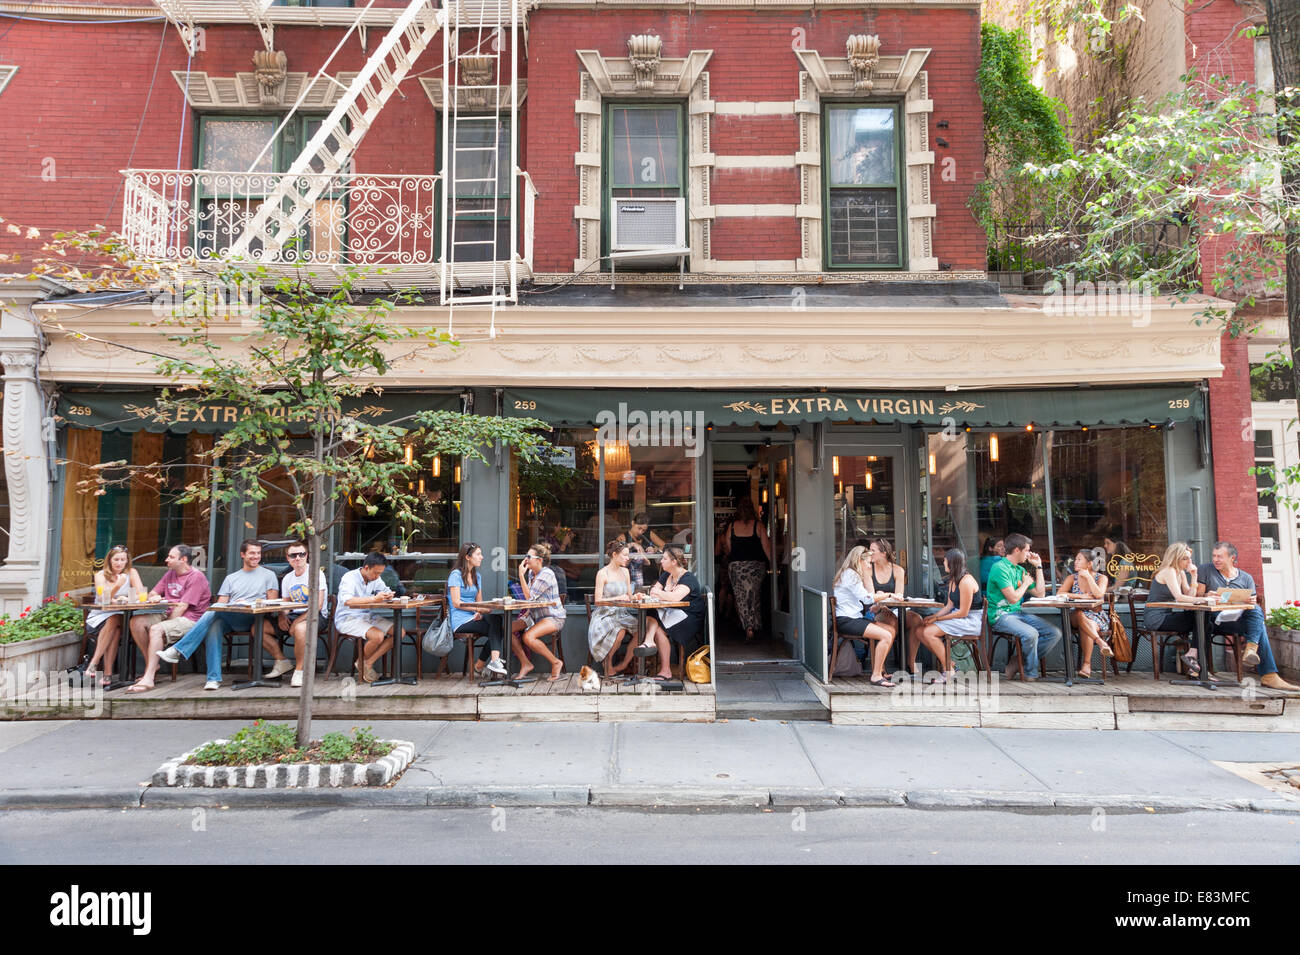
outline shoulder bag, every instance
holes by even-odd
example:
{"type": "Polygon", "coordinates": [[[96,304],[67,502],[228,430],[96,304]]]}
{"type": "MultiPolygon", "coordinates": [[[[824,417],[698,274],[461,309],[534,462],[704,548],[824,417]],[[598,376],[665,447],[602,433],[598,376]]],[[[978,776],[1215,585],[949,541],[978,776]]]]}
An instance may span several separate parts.
{"type": "Polygon", "coordinates": [[[440,621],[430,624],[422,639],[422,647],[424,652],[436,657],[444,657],[449,655],[454,645],[454,640],[451,629],[449,614],[444,616],[440,621]]]}

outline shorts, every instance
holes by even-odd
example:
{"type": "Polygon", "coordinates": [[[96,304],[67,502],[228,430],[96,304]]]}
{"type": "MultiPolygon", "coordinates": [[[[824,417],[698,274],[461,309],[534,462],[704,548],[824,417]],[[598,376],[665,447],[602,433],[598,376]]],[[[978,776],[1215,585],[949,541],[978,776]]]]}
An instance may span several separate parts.
{"type": "Polygon", "coordinates": [[[390,633],[393,627],[393,621],[391,617],[386,617],[370,614],[353,617],[342,620],[336,620],[336,626],[340,634],[364,638],[371,627],[377,629],[384,634],[390,633]]]}
{"type": "Polygon", "coordinates": [[[874,614],[868,613],[862,617],[852,618],[837,616],[835,621],[837,630],[841,637],[853,636],[862,637],[868,625],[875,621],[874,614]]]}
{"type": "MultiPolygon", "coordinates": [[[[306,616],[309,611],[303,610],[289,615],[288,616],[289,623],[291,627],[300,619],[306,616]]],[[[324,633],[328,631],[328,617],[323,613],[320,615],[319,632],[324,633]]]]}
{"type": "Polygon", "coordinates": [[[155,625],[161,625],[165,639],[167,643],[174,643],[180,640],[194,625],[196,621],[184,616],[176,618],[153,614],[148,615],[141,615],[136,619],[141,619],[148,629],[155,625]]]}
{"type": "Polygon", "coordinates": [[[964,617],[954,618],[935,622],[935,626],[939,628],[942,632],[950,636],[979,636],[982,632],[982,612],[975,611],[964,617]]]}

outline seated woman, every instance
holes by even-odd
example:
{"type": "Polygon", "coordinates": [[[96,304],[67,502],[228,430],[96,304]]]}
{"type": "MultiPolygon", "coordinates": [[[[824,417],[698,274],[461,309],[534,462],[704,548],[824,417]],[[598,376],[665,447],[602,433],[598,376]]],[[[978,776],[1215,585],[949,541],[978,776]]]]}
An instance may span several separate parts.
{"type": "MultiPolygon", "coordinates": [[[[467,604],[478,603],[488,599],[480,592],[478,572],[483,560],[482,548],[471,542],[461,547],[456,566],[447,579],[447,593],[451,628],[454,633],[486,636],[487,640],[474,666],[475,675],[480,675],[485,668],[491,673],[504,676],[507,670],[500,658],[503,642],[501,620],[494,614],[484,615],[469,608],[467,604]]],[[[471,637],[467,642],[467,653],[471,652],[474,641],[471,637]]]]}
{"type": "Polygon", "coordinates": [[[841,636],[871,637],[877,640],[872,660],[870,681],[873,685],[888,688],[896,685],[883,676],[883,667],[894,638],[894,631],[876,622],[876,615],[870,609],[876,597],[865,582],[870,579],[872,571],[868,548],[856,545],[848,552],[840,566],[833,581],[833,594],[836,601],[836,628],[841,636]]]}
{"type": "Polygon", "coordinates": [[[649,599],[671,602],[688,602],[687,608],[669,608],[648,613],[646,641],[639,650],[644,653],[652,648],[657,651],[660,664],[659,672],[652,678],[659,681],[671,679],[671,644],[678,644],[683,664],[687,657],[698,649],[705,636],[704,632],[707,610],[707,602],[702,588],[694,574],[687,570],[684,549],[676,545],[669,545],[664,549],[661,561],[661,571],[658,581],[650,591],[649,599]]]}
{"type": "MultiPolygon", "coordinates": [[[[1151,607],[1150,603],[1165,602],[1192,603],[1197,587],[1197,568],[1192,559],[1191,550],[1185,542],[1174,542],[1165,550],[1159,569],[1154,574],[1149,591],[1148,602],[1143,611],[1143,623],[1147,630],[1181,632],[1189,634],[1195,629],[1194,614],[1190,611],[1151,607]]],[[[1190,641],[1179,641],[1180,658],[1193,678],[1199,677],[1200,671],[1196,648],[1190,646],[1190,641]]]]}
{"type": "Polygon", "coordinates": [[[987,587],[988,577],[993,566],[1005,556],[1005,547],[1002,538],[991,535],[985,539],[982,546],[979,567],[979,582],[981,587],[987,587]]]}
{"type": "MultiPolygon", "coordinates": [[[[873,591],[877,601],[891,597],[903,597],[905,593],[905,570],[895,562],[894,552],[888,541],[882,538],[871,539],[868,550],[868,557],[870,565],[870,577],[864,580],[864,585],[873,591]]],[[[894,612],[886,608],[881,608],[876,613],[876,620],[879,625],[892,631],[896,637],[898,633],[898,621],[894,612]]]]}
{"type": "Polygon", "coordinates": [[[554,635],[558,642],[568,613],[560,599],[560,591],[554,572],[550,567],[551,551],[547,544],[537,543],[529,549],[518,570],[519,581],[525,600],[551,600],[550,606],[533,609],[512,625],[512,649],[522,663],[516,677],[522,678],[534,670],[528,651],[539,653],[550,665],[551,671],[548,681],[558,680],[563,671],[563,663],[547,647],[542,638],[554,635]]]}
{"type": "MultiPolygon", "coordinates": [[[[589,644],[593,659],[605,662],[604,671],[606,677],[624,671],[632,661],[634,648],[629,637],[637,626],[636,613],[626,608],[609,606],[593,606],[588,629],[589,644]],[[628,645],[622,662],[613,667],[613,656],[618,647],[626,638],[628,645]]],[[[631,595],[631,586],[628,565],[630,554],[628,544],[614,539],[607,546],[608,563],[597,573],[594,588],[594,601],[631,595]]]]}
{"type": "Polygon", "coordinates": [[[937,614],[926,617],[909,610],[906,616],[908,632],[913,635],[909,641],[909,669],[915,673],[917,651],[922,643],[938,660],[943,661],[944,672],[932,682],[944,684],[956,676],[956,671],[946,654],[944,635],[955,637],[979,636],[982,630],[982,621],[985,599],[978,580],[967,570],[965,552],[958,548],[948,549],[943,559],[948,596],[945,605],[937,614]]]}
{"type": "MultiPolygon", "coordinates": [[[[1085,678],[1091,677],[1090,663],[1094,644],[1098,647],[1103,658],[1112,657],[1113,653],[1105,637],[1109,635],[1110,627],[1109,615],[1102,610],[1081,610],[1073,610],[1070,615],[1071,623],[1079,636],[1081,653],[1078,675],[1085,678]]],[[[1109,581],[1106,575],[1092,571],[1092,556],[1090,550],[1082,549],[1075,554],[1072,573],[1063,580],[1058,589],[1058,595],[1073,594],[1101,599],[1105,595],[1109,581]]]]}
{"type": "MultiPolygon", "coordinates": [[[[138,573],[131,565],[129,553],[124,546],[111,547],[105,557],[103,569],[95,573],[96,602],[101,604],[127,603],[146,590],[138,573]]],[[[88,636],[96,637],[95,651],[85,670],[86,676],[93,679],[101,660],[104,668],[100,685],[111,686],[119,638],[121,637],[123,614],[95,611],[88,614],[85,622],[88,636]]]]}

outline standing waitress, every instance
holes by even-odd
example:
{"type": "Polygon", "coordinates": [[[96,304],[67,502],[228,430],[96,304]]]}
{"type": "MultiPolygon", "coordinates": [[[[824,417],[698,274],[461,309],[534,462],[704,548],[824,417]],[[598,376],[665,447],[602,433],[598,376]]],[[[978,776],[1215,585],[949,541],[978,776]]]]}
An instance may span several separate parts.
{"type": "Polygon", "coordinates": [[[771,543],[766,530],[759,521],[752,499],[746,495],[740,500],[734,517],[726,534],[728,545],[728,571],[741,624],[745,631],[745,643],[751,642],[762,624],[762,587],[771,558],[771,543]]]}
{"type": "Polygon", "coordinates": [[[637,513],[632,517],[630,528],[616,539],[628,544],[630,556],[629,569],[631,585],[633,592],[644,586],[644,569],[649,560],[649,555],[660,553],[666,544],[649,528],[649,516],[645,513],[637,513]]]}

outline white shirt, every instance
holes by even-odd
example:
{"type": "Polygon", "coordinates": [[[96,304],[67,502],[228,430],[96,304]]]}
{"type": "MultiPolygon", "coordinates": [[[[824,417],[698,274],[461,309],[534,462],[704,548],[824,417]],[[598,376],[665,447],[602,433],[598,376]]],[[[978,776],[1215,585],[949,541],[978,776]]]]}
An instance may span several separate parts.
{"type": "Polygon", "coordinates": [[[846,569],[832,590],[836,601],[836,616],[856,619],[864,615],[864,611],[874,603],[874,595],[867,589],[858,573],[852,569],[846,569]]]}
{"type": "Polygon", "coordinates": [[[350,619],[367,620],[372,615],[371,608],[361,607],[348,607],[346,600],[374,596],[388,589],[382,578],[378,577],[373,581],[367,583],[362,576],[360,568],[346,572],[340,581],[335,619],[336,625],[350,619]]]}
{"type": "MultiPolygon", "coordinates": [[[[282,598],[296,602],[305,603],[309,601],[310,594],[307,585],[307,573],[305,569],[301,576],[290,570],[283,578],[280,593],[282,598]]],[[[326,579],[323,570],[318,570],[319,578],[318,590],[324,594],[328,594],[326,579]]],[[[323,602],[320,609],[325,610],[323,602]]]]}

